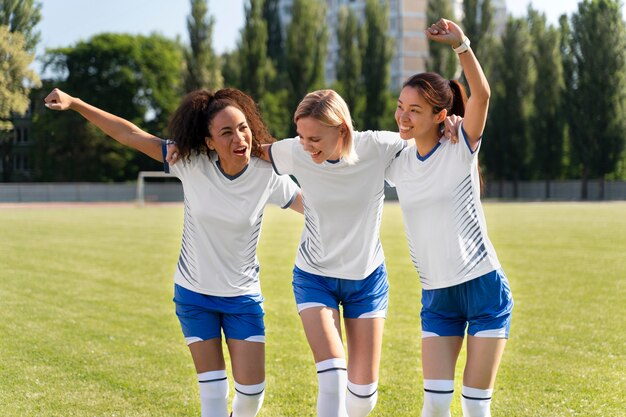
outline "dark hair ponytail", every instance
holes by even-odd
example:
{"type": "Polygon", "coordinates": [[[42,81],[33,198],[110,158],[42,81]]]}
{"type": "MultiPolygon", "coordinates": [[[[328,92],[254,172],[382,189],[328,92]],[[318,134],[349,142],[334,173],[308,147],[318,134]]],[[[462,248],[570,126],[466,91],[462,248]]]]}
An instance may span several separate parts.
{"type": "Polygon", "coordinates": [[[448,115],[456,115],[464,117],[465,107],[467,100],[467,96],[465,90],[458,80],[449,80],[449,85],[453,96],[451,108],[448,111],[448,115]]]}
{"type": "Polygon", "coordinates": [[[185,96],[180,104],[171,117],[168,127],[170,138],[178,145],[180,157],[188,159],[194,150],[197,154],[208,152],[205,141],[205,137],[209,136],[208,127],[209,122],[208,117],[208,111],[209,103],[214,100],[214,94],[206,90],[197,90],[191,92],[185,96]]]}

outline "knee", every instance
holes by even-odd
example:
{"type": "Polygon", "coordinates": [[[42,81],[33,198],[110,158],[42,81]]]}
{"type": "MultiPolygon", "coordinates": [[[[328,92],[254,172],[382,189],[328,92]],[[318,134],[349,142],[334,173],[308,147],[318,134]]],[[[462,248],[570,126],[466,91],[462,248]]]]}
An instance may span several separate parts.
{"type": "Polygon", "coordinates": [[[378,383],[377,381],[369,384],[356,384],[348,381],[347,386],[347,390],[346,405],[349,417],[366,417],[375,407],[377,400],[378,393],[377,389],[378,383]]]}
{"type": "Polygon", "coordinates": [[[325,393],[339,393],[345,390],[346,386],[347,376],[346,360],[342,358],[333,358],[318,363],[316,364],[319,386],[319,391],[325,393]]]}

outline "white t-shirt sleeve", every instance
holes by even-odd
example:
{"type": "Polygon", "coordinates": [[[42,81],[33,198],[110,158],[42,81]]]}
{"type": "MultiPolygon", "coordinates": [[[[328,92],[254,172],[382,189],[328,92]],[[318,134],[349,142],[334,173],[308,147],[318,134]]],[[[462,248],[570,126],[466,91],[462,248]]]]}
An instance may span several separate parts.
{"type": "Polygon", "coordinates": [[[293,154],[295,146],[300,146],[297,138],[292,138],[290,139],[284,139],[274,143],[270,146],[269,151],[270,160],[275,172],[280,175],[293,174],[294,166],[294,159],[293,154]]]}
{"type": "Polygon", "coordinates": [[[454,147],[458,154],[461,159],[467,162],[472,162],[477,156],[481,146],[482,142],[482,135],[479,139],[478,144],[476,150],[472,151],[464,129],[462,122],[459,127],[458,135],[459,141],[454,147]]]}
{"type": "Polygon", "coordinates": [[[199,163],[200,155],[197,155],[193,150],[189,160],[186,158],[182,158],[175,165],[168,164],[170,173],[180,179],[181,181],[188,177],[198,164],[199,163]]]}
{"type": "Polygon", "coordinates": [[[287,175],[278,175],[274,172],[272,172],[271,187],[271,193],[268,201],[273,204],[277,205],[284,209],[288,208],[292,204],[300,190],[296,183],[287,175]]]}
{"type": "Polygon", "coordinates": [[[400,152],[406,147],[407,143],[406,141],[402,140],[397,132],[383,131],[375,131],[374,136],[375,140],[380,144],[380,148],[382,153],[382,156],[388,164],[399,155],[400,152]]]}
{"type": "Polygon", "coordinates": [[[397,179],[398,171],[401,165],[400,161],[397,157],[396,159],[392,160],[386,169],[385,174],[385,180],[389,187],[395,187],[397,179]]]}

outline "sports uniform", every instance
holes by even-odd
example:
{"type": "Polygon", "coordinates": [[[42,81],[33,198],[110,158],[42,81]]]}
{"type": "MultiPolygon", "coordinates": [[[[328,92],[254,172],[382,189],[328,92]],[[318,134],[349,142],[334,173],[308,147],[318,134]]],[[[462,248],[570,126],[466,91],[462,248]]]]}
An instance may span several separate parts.
{"type": "Polygon", "coordinates": [[[389,166],[386,176],[389,182],[395,184],[403,213],[405,227],[412,259],[422,284],[422,336],[464,336],[465,326],[469,322],[469,335],[488,337],[507,337],[510,325],[510,318],[513,302],[506,277],[501,269],[496,253],[487,234],[487,228],[480,200],[480,181],[478,171],[478,148],[472,153],[461,124],[458,145],[442,139],[429,154],[421,156],[415,147],[408,148],[389,166]]]}
{"type": "MultiPolygon", "coordinates": [[[[275,143],[270,147],[270,157],[276,173],[294,175],[302,190],[304,207],[305,223],[295,261],[294,277],[296,282],[306,274],[320,277],[344,280],[361,280],[373,274],[384,262],[384,253],[378,237],[384,199],[384,172],[389,163],[406,146],[397,133],[368,131],[354,133],[354,145],[359,161],[351,166],[342,160],[315,164],[296,138],[283,140],[275,143]]],[[[327,305],[324,299],[316,300],[309,298],[302,302],[327,305]]],[[[377,285],[386,297],[387,285],[377,285]]],[[[343,303],[343,297],[337,293],[339,303],[343,303]]]]}
{"type": "MultiPolygon", "coordinates": [[[[299,311],[312,307],[326,306],[338,310],[342,304],[344,318],[384,318],[387,310],[388,284],[384,261],[384,253],[379,240],[379,230],[384,199],[384,171],[405,145],[396,132],[354,132],[354,147],[359,160],[352,165],[344,161],[325,161],[317,165],[296,138],[273,143],[270,149],[270,157],[276,173],[294,175],[302,188],[305,222],[295,262],[293,283],[295,299],[299,311]]],[[[378,381],[367,384],[356,384],[348,380],[346,359],[337,357],[317,362],[318,388],[317,412],[319,416],[365,416],[375,407],[378,381]]]]}
{"type": "Polygon", "coordinates": [[[264,206],[269,202],[287,208],[297,196],[298,186],[288,177],[275,175],[270,164],[257,158],[252,158],[246,168],[235,176],[226,175],[221,168],[216,154],[209,155],[192,155],[190,160],[183,160],[170,167],[171,172],[182,181],[184,192],[184,223],[181,250],[175,274],[175,303],[182,328],[188,343],[220,336],[220,327],[224,327],[226,337],[260,342],[264,341],[262,298],[259,280],[259,265],[255,250],[260,236],[264,206]],[[232,320],[222,318],[234,315],[232,320]]]}

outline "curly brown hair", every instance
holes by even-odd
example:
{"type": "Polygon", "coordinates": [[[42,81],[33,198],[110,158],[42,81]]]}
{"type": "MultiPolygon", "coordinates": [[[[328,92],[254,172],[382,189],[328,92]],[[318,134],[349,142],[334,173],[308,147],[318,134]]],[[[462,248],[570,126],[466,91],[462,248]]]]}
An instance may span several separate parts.
{"type": "Polygon", "coordinates": [[[186,95],[172,116],[168,127],[170,138],[177,144],[181,157],[189,159],[193,151],[198,154],[211,152],[206,144],[205,138],[210,136],[210,125],[216,114],[228,106],[232,106],[243,112],[252,134],[252,144],[251,155],[258,157],[262,154],[261,144],[273,143],[276,139],[271,136],[256,104],[252,98],[240,90],[232,88],[225,88],[213,92],[206,90],[195,90],[186,95]]]}

